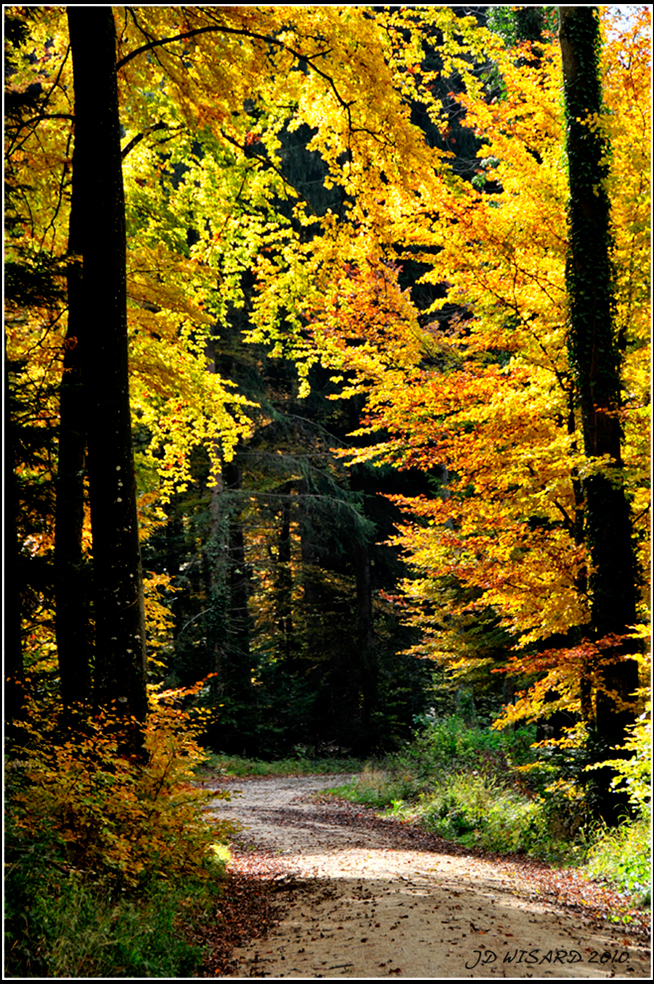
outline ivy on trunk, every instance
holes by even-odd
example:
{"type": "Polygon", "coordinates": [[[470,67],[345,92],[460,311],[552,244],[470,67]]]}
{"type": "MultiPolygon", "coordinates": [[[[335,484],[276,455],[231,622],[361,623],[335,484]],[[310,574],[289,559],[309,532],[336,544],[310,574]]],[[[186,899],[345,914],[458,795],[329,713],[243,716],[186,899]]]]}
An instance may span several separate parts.
{"type": "Polygon", "coordinates": [[[634,720],[629,704],[638,685],[638,666],[619,637],[623,637],[636,620],[636,567],[631,535],[630,511],[623,482],[620,382],[620,355],[615,332],[615,279],[611,260],[613,244],[611,230],[610,202],[606,186],[609,150],[601,125],[602,99],[598,8],[592,7],[560,7],[560,30],[567,129],[566,146],[569,169],[569,234],[566,278],[569,301],[569,351],[576,378],[585,453],[589,459],[603,459],[602,467],[593,468],[583,481],[586,526],[585,535],[592,562],[590,581],[592,630],[596,639],[616,637],[597,666],[588,668],[598,679],[594,726],[597,758],[605,758],[610,747],[624,743],[625,727],[634,720]]]}

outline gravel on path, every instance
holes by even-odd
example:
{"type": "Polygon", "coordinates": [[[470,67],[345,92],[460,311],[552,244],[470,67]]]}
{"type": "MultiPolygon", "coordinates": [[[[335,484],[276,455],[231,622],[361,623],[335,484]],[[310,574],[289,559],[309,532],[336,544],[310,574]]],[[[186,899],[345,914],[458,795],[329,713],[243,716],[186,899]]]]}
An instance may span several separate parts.
{"type": "MultiPolygon", "coordinates": [[[[238,822],[242,830],[230,864],[235,887],[255,905],[249,927],[234,933],[229,954],[224,945],[207,964],[205,975],[244,978],[429,978],[631,979],[650,978],[650,955],[644,926],[627,928],[612,925],[604,916],[619,909],[620,897],[575,876],[560,874],[527,859],[502,858],[471,852],[413,826],[377,816],[370,810],[320,795],[326,789],[345,784],[349,775],[267,777],[203,782],[205,788],[230,789],[232,799],[215,801],[213,808],[223,818],[238,822]]],[[[225,923],[238,919],[238,911],[225,912],[225,923]]]]}

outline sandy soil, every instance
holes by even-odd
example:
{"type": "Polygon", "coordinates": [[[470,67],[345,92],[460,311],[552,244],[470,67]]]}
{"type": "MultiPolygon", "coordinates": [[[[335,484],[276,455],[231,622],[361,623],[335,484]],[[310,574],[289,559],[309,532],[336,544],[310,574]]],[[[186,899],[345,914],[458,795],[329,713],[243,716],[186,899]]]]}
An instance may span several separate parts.
{"type": "Polygon", "coordinates": [[[340,802],[315,797],[321,790],[344,783],[346,776],[255,778],[216,783],[215,788],[238,790],[229,801],[214,801],[220,816],[238,821],[255,851],[235,854],[234,865],[247,864],[258,851],[268,859],[267,881],[280,889],[279,922],[268,934],[239,947],[234,954],[238,978],[503,978],[650,978],[649,950],[608,922],[602,927],[584,910],[583,887],[579,904],[562,906],[545,899],[527,864],[476,856],[407,825],[372,817],[368,811],[340,802]]]}

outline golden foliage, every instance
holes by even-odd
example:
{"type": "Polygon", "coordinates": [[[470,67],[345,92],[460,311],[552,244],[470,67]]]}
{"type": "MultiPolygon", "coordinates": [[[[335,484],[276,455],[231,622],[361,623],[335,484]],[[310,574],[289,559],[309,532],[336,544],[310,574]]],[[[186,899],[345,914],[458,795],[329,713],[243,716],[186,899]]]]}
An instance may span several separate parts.
{"type": "Polygon", "coordinates": [[[151,694],[151,711],[143,733],[147,762],[136,761],[121,751],[121,737],[130,723],[108,711],[78,717],[74,731],[57,733],[54,729],[58,714],[50,702],[30,704],[28,716],[19,725],[26,744],[19,757],[9,760],[9,810],[12,838],[27,845],[39,837],[51,846],[54,862],[99,878],[109,878],[127,886],[136,886],[142,878],[173,879],[180,875],[210,877],[215,856],[212,846],[224,839],[227,827],[203,809],[208,799],[222,796],[219,792],[205,793],[194,786],[195,768],[206,756],[196,741],[203,722],[182,708],[183,699],[196,691],[182,690],[151,694]]]}

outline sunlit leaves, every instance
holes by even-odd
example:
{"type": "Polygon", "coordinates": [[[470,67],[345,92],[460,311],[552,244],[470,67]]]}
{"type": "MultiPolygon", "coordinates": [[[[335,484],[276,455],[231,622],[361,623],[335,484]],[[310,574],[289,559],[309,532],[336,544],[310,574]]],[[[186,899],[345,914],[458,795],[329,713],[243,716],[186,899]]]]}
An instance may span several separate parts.
{"type": "MultiPolygon", "coordinates": [[[[253,341],[269,341],[272,354],[296,357],[305,396],[310,365],[322,358],[348,394],[367,393],[356,458],[447,472],[436,500],[406,504],[415,518],[400,536],[418,579],[408,589],[417,604],[437,594],[456,610],[451,584],[460,584],[467,615],[492,609],[516,645],[532,644],[585,623],[588,605],[579,482],[591,466],[577,447],[577,414],[565,340],[566,172],[558,45],[549,43],[506,50],[499,38],[448,8],[276,7],[124,7],[116,11],[128,229],[128,281],[133,411],[138,425],[144,516],[189,482],[193,450],[205,448],[214,478],[250,425],[245,401],[219,373],[207,371],[221,330],[238,320],[253,341]],[[421,106],[441,131],[448,117],[435,85],[456,73],[468,93],[455,96],[481,141],[474,183],[460,179],[412,121],[411,104],[421,106]],[[305,200],[285,172],[285,138],[306,126],[310,151],[324,159],[323,208],[305,200]],[[425,282],[440,286],[457,317],[419,314],[397,280],[407,259],[426,264],[425,282]],[[491,98],[490,76],[503,82],[491,98]]],[[[648,492],[649,57],[646,39],[647,10],[643,6],[625,30],[608,32],[604,56],[607,113],[601,118],[613,146],[610,185],[616,246],[617,320],[623,354],[625,468],[645,564],[648,492]]],[[[38,121],[11,130],[11,171],[17,214],[8,249],[65,255],[71,120],[47,118],[70,113],[70,74],[61,12],[48,7],[30,14],[30,42],[13,62],[9,89],[18,97],[36,83],[48,94],[38,121]]],[[[9,325],[15,354],[28,357],[30,381],[57,378],[63,324],[45,332],[37,316],[9,325]]]]}
{"type": "MultiPolygon", "coordinates": [[[[456,627],[493,611],[519,651],[586,625],[589,615],[589,563],[583,541],[582,479],[593,471],[610,473],[611,461],[584,458],[579,446],[575,388],[566,345],[567,300],[565,282],[567,185],[558,45],[545,44],[515,51],[492,50],[503,84],[501,96],[491,99],[471,83],[460,100],[481,141],[478,178],[471,185],[453,176],[435,175],[431,201],[438,204],[438,215],[422,225],[418,208],[414,241],[433,248],[424,281],[446,286],[446,299],[460,314],[416,330],[416,315],[404,313],[397,290],[385,318],[404,335],[404,360],[396,358],[401,348],[379,334],[375,306],[362,301],[355,313],[348,302],[347,279],[331,274],[334,297],[327,288],[307,314],[326,358],[350,372],[355,385],[367,389],[366,412],[357,436],[369,441],[351,457],[445,472],[438,498],[401,502],[412,517],[394,542],[404,550],[414,576],[404,584],[414,623],[426,629],[423,651],[468,669],[464,649],[456,653],[456,627]]],[[[647,268],[640,266],[648,254],[648,155],[643,138],[648,131],[649,60],[643,7],[633,28],[606,46],[605,63],[609,135],[615,143],[611,189],[616,236],[617,328],[625,356],[625,469],[637,522],[645,516],[648,502],[646,413],[646,351],[640,315],[647,317],[647,268]]],[[[555,689],[569,708],[577,707],[586,664],[574,661],[570,647],[552,651],[548,666],[532,667],[527,657],[516,657],[513,672],[541,673],[540,682],[515,705],[514,715],[539,714],[555,689]]]]}
{"type": "Polygon", "coordinates": [[[208,795],[192,786],[195,767],[206,757],[196,741],[203,719],[179,708],[180,699],[196,693],[202,682],[195,689],[151,694],[151,710],[144,737],[148,755],[146,765],[126,757],[122,742],[126,720],[109,711],[78,718],[79,730],[66,736],[55,732],[58,708],[52,701],[32,702],[20,727],[24,739],[21,759],[12,763],[10,811],[13,844],[24,844],[26,849],[40,836],[66,869],[109,880],[118,889],[132,888],[148,878],[209,877],[215,872],[213,844],[224,832],[225,826],[202,810],[208,795]]]}

